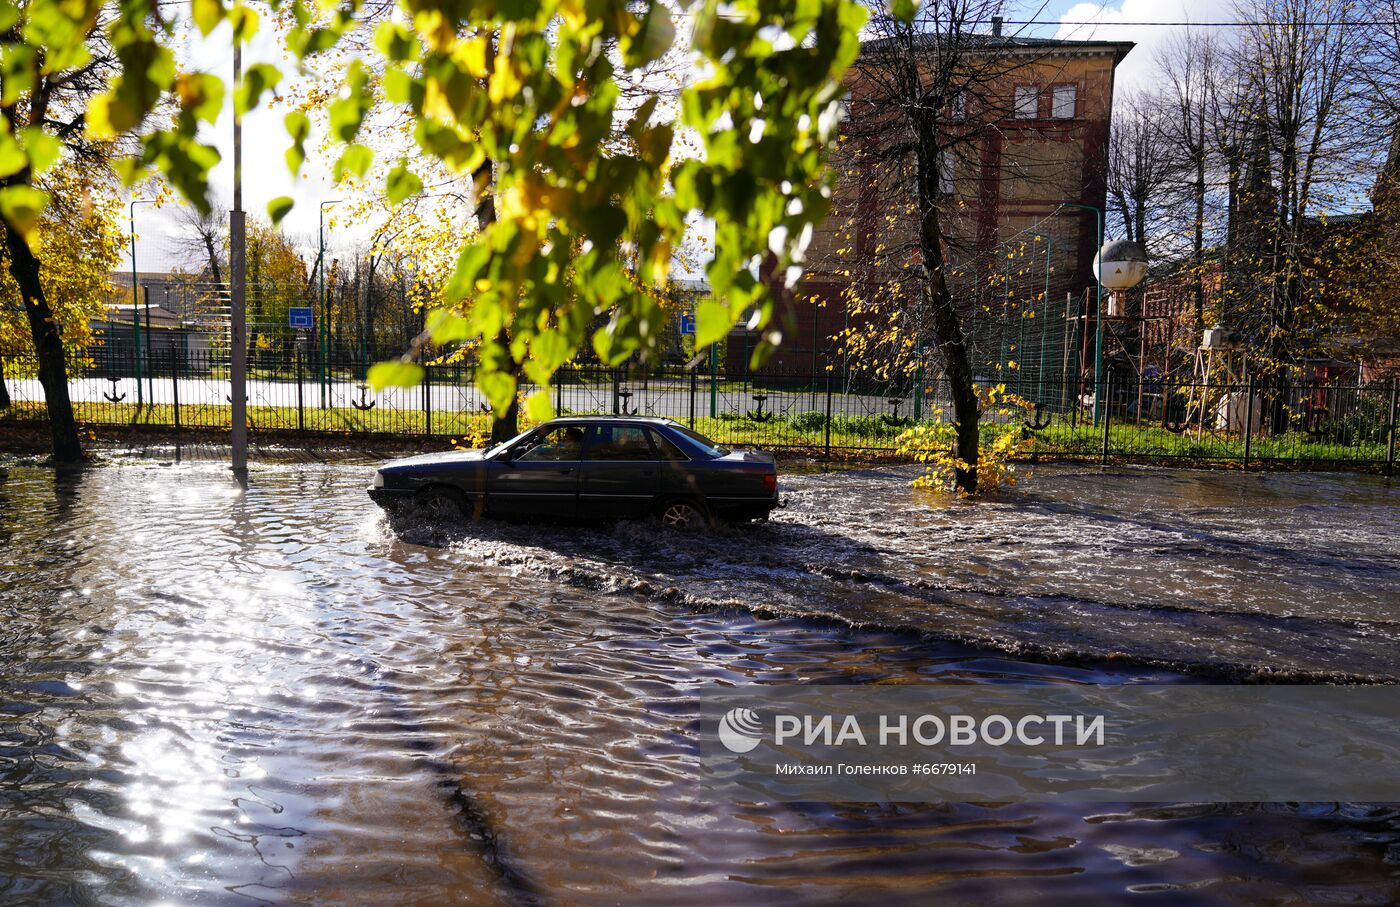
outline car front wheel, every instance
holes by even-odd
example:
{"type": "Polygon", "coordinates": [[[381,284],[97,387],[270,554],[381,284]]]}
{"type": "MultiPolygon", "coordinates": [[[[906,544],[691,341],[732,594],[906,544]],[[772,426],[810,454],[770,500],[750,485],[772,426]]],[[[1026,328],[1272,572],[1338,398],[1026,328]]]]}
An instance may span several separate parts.
{"type": "Polygon", "coordinates": [[[446,522],[461,521],[466,515],[465,498],[454,489],[443,487],[431,487],[421,491],[415,496],[414,503],[419,514],[433,521],[446,522]]]}

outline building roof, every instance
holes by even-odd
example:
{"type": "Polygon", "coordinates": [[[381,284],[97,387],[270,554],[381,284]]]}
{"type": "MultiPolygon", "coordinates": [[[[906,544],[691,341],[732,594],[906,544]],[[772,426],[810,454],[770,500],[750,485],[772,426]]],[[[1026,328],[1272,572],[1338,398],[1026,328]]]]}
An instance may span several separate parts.
{"type": "MultiPolygon", "coordinates": [[[[1115,66],[1136,46],[1134,42],[1047,38],[996,35],[985,33],[964,33],[959,37],[971,48],[983,53],[1021,53],[1038,51],[1049,54],[1065,53],[1091,55],[1108,54],[1113,55],[1115,66]]],[[[888,47],[900,49],[896,38],[880,38],[862,42],[862,56],[875,56],[888,47]]],[[[923,33],[914,38],[917,44],[931,48],[947,38],[941,33],[923,33]]]]}

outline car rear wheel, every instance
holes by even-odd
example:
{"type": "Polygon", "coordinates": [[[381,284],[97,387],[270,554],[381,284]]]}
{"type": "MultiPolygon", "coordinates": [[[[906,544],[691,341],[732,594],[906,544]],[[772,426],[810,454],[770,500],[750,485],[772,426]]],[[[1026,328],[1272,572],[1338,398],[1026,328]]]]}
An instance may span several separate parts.
{"type": "Polygon", "coordinates": [[[659,517],[663,525],[668,528],[686,531],[698,531],[708,527],[710,520],[704,509],[694,500],[678,499],[664,503],[659,511],[659,517]]]}
{"type": "Polygon", "coordinates": [[[461,521],[466,515],[465,497],[459,492],[449,487],[436,486],[421,490],[414,496],[414,503],[419,514],[432,520],[442,522],[461,521]]]}

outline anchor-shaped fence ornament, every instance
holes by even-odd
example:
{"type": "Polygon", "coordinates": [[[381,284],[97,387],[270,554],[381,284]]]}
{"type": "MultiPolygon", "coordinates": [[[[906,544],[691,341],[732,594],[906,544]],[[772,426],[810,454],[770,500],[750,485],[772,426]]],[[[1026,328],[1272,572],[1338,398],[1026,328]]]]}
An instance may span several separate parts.
{"type": "Polygon", "coordinates": [[[115,377],[109,377],[108,379],[111,383],[111,392],[103,392],[103,397],[110,402],[115,403],[119,403],[126,399],[127,393],[117,393],[117,384],[119,379],[115,377]]]}
{"type": "Polygon", "coordinates": [[[366,411],[374,408],[377,404],[377,400],[370,400],[368,397],[368,386],[364,384],[357,385],[359,393],[359,397],[350,401],[353,408],[362,411],[366,411]]]}
{"type": "Polygon", "coordinates": [[[764,413],[764,404],[769,396],[765,394],[754,394],[752,397],[756,404],[756,409],[747,411],[748,418],[756,422],[765,423],[773,420],[776,414],[771,411],[764,413]]]}
{"type": "Polygon", "coordinates": [[[1179,420],[1173,420],[1170,415],[1172,409],[1171,405],[1173,392],[1173,383],[1169,382],[1163,386],[1162,403],[1162,419],[1161,424],[1164,429],[1174,434],[1183,434],[1189,426],[1191,421],[1190,406],[1183,407],[1183,417],[1179,420]]]}
{"type": "Polygon", "coordinates": [[[891,408],[891,414],[882,414],[881,418],[887,424],[893,426],[905,426],[911,424],[912,420],[908,417],[899,417],[899,409],[905,399],[897,397],[895,398],[887,398],[891,408]]]}
{"type": "MultiPolygon", "coordinates": [[[[257,430],[258,426],[253,416],[252,411],[245,411],[245,417],[249,426],[257,430]]],[[[225,395],[226,402],[232,403],[232,399],[231,395],[225,395]]],[[[249,402],[249,398],[245,393],[244,398],[243,397],[245,405],[249,402]]]]}
{"type": "Polygon", "coordinates": [[[617,395],[620,401],[617,408],[620,415],[634,416],[638,413],[639,407],[635,406],[629,407],[630,400],[634,393],[629,390],[618,390],[617,395]]]}
{"type": "Polygon", "coordinates": [[[1049,427],[1053,420],[1053,413],[1046,408],[1045,404],[1041,402],[1037,402],[1034,406],[1033,416],[1028,419],[1023,419],[1023,424],[1029,429],[1033,431],[1041,431],[1049,427]]]}
{"type": "Polygon", "coordinates": [[[1326,407],[1316,405],[1311,401],[1307,401],[1302,418],[1302,427],[1306,434],[1315,439],[1319,438],[1325,433],[1327,426],[1327,411],[1326,407]]]}
{"type": "Polygon", "coordinates": [[[1190,422],[1190,417],[1188,412],[1180,421],[1171,420],[1164,407],[1164,412],[1162,422],[1162,427],[1169,432],[1176,434],[1183,434],[1189,426],[1190,422]]]}

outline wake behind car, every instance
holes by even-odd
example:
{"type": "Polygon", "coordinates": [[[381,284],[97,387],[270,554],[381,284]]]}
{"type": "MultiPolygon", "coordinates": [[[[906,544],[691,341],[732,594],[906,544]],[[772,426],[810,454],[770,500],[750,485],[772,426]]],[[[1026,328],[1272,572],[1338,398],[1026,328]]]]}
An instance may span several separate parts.
{"type": "Polygon", "coordinates": [[[772,453],[730,450],[669,419],[625,417],[576,417],[551,420],[493,448],[429,454],[391,461],[378,470],[368,495],[389,510],[411,502],[428,514],[446,518],[466,516],[603,520],[657,516],[667,525],[691,529],[712,520],[741,521],[765,518],[778,505],[776,464],[772,453]]]}

